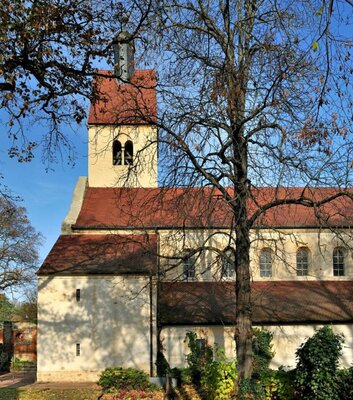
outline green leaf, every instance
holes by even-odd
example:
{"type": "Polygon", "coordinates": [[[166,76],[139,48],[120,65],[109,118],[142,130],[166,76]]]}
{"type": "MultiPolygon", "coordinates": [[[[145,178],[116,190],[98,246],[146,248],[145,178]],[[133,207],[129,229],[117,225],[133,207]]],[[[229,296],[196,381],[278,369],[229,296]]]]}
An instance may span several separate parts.
{"type": "Polygon", "coordinates": [[[322,15],[323,14],[323,10],[324,8],[322,5],[317,12],[316,11],[315,16],[319,16],[318,17],[322,15]]]}
{"type": "Polygon", "coordinates": [[[313,42],[311,46],[314,52],[315,51],[316,52],[317,51],[319,46],[318,42],[313,42]]]}

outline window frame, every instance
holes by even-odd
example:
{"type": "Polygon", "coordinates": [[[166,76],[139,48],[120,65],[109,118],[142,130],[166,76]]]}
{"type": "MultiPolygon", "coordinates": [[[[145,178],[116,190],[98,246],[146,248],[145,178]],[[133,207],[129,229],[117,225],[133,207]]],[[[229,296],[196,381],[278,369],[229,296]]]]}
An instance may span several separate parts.
{"type": "Polygon", "coordinates": [[[344,248],[338,246],[333,249],[332,256],[332,268],[333,276],[338,277],[347,275],[345,273],[345,265],[346,253],[344,248]],[[340,254],[335,254],[338,253],[340,254]]]}
{"type": "Polygon", "coordinates": [[[234,261],[234,251],[231,250],[233,249],[227,249],[222,253],[220,257],[221,269],[221,277],[227,279],[234,278],[235,276],[234,261]]]}
{"type": "Polygon", "coordinates": [[[195,280],[196,274],[195,260],[195,256],[194,254],[190,255],[190,250],[186,250],[184,251],[183,264],[183,278],[187,281],[191,281],[195,280]]]}
{"type": "Polygon", "coordinates": [[[113,161],[112,159],[113,166],[116,166],[123,165],[123,149],[122,144],[119,139],[114,139],[113,142],[112,149],[112,153],[113,161]]]}
{"type": "Polygon", "coordinates": [[[301,247],[297,249],[296,256],[296,275],[299,276],[308,276],[309,274],[309,263],[310,265],[309,258],[309,249],[306,247],[301,247]],[[305,254],[305,257],[302,256],[305,254]]]}
{"type": "Polygon", "coordinates": [[[272,250],[269,248],[265,248],[261,250],[259,257],[259,269],[260,277],[263,278],[271,278],[273,273],[272,268],[272,250]],[[263,259],[263,258],[266,254],[267,259],[263,259]],[[264,266],[265,268],[262,267],[264,266]]]}
{"type": "Polygon", "coordinates": [[[133,147],[133,143],[131,140],[127,140],[124,145],[124,150],[123,155],[124,153],[124,159],[123,161],[124,165],[133,165],[134,152],[133,147]],[[130,154],[129,152],[128,154],[128,150],[132,153],[130,154]]]}

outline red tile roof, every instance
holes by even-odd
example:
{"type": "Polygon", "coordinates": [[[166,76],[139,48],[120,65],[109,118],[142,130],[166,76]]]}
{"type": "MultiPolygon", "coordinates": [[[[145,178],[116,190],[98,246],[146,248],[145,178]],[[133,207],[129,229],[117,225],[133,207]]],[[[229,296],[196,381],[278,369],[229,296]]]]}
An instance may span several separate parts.
{"type": "MultiPolygon", "coordinates": [[[[142,228],[171,227],[206,227],[229,227],[232,223],[232,217],[229,206],[209,188],[192,188],[188,189],[174,188],[88,188],[86,192],[82,207],[76,222],[73,228],[115,228],[138,227],[142,228]]],[[[292,204],[284,204],[271,209],[257,219],[256,225],[266,227],[305,227],[330,226],[346,227],[353,226],[353,201],[347,197],[340,197],[327,204],[315,208],[292,204]]],[[[318,201],[337,193],[337,189],[307,189],[303,192],[301,188],[280,189],[263,188],[251,190],[255,200],[249,200],[249,216],[256,212],[266,203],[286,199],[287,203],[294,199],[314,200],[318,201]]]]}
{"type": "Polygon", "coordinates": [[[157,235],[61,235],[56,242],[38,272],[38,275],[47,275],[56,273],[72,275],[91,274],[149,274],[154,273],[157,267],[157,235]]]}
{"type": "MultiPolygon", "coordinates": [[[[277,281],[275,282],[253,282],[252,286],[253,312],[253,322],[257,324],[300,323],[315,322],[319,323],[332,322],[353,322],[353,281],[277,281]]],[[[235,295],[234,284],[229,282],[165,282],[160,284],[159,299],[159,317],[162,325],[189,324],[235,324],[235,295]]]]}
{"type": "Polygon", "coordinates": [[[120,124],[125,125],[138,124],[155,124],[157,115],[156,90],[156,75],[154,70],[136,70],[133,75],[129,84],[120,84],[116,78],[110,77],[113,71],[98,71],[101,75],[96,78],[95,85],[94,100],[91,104],[89,112],[88,124],[113,125],[120,124]]]}

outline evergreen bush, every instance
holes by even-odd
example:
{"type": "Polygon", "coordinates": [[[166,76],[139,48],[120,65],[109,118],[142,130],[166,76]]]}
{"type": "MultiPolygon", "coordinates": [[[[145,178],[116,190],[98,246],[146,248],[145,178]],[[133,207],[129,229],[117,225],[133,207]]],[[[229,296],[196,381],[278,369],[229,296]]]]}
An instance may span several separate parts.
{"type": "Polygon", "coordinates": [[[339,371],[338,372],[339,392],[339,396],[340,400],[352,400],[353,398],[353,367],[352,367],[348,369],[343,369],[339,371]]]}
{"type": "Polygon", "coordinates": [[[199,388],[201,384],[201,379],[205,372],[207,365],[212,362],[213,358],[213,349],[206,342],[204,346],[200,346],[200,343],[195,332],[190,331],[186,333],[186,338],[190,352],[186,357],[187,364],[191,374],[192,382],[194,384],[199,388]]]}
{"type": "Polygon", "coordinates": [[[145,372],[132,368],[112,367],[114,368],[106,368],[101,374],[98,383],[102,388],[103,392],[111,393],[116,392],[120,390],[145,390],[152,389],[155,387],[149,383],[149,377],[145,372]]]}
{"type": "Polygon", "coordinates": [[[342,350],[343,336],[339,334],[335,334],[331,327],[325,326],[315,333],[315,334],[299,347],[296,353],[297,358],[296,381],[297,398],[304,400],[340,400],[339,393],[338,376],[337,372],[338,368],[339,358],[342,350]]]}
{"type": "Polygon", "coordinates": [[[253,352],[253,373],[260,376],[268,370],[269,366],[274,354],[272,347],[273,334],[265,329],[253,328],[253,340],[252,344],[253,352]]]}

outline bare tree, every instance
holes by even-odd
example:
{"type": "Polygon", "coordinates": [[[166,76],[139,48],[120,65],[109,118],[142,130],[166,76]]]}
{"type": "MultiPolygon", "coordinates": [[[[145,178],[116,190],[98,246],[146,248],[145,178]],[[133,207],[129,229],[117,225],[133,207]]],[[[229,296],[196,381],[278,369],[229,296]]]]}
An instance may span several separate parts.
{"type": "MultiPolygon", "coordinates": [[[[95,57],[105,56],[117,32],[124,27],[139,44],[144,59],[151,62],[156,59],[159,73],[159,114],[157,124],[165,174],[163,184],[187,187],[198,186],[210,188],[210,194],[223,198],[223,205],[232,215],[229,236],[235,238],[234,256],[236,307],[236,340],[240,379],[251,377],[252,305],[250,287],[250,229],[272,226],[267,216],[275,208],[280,215],[283,206],[293,205],[310,209],[323,226],[333,227],[328,222],[343,198],[351,200],[351,123],[352,119],[351,76],[353,71],[350,51],[352,43],[346,23],[350,24],[350,2],[340,1],[212,0],[137,2],[122,1],[114,11],[102,1],[93,8],[88,1],[67,3],[59,0],[52,5],[45,2],[3,2],[1,30],[5,45],[12,44],[11,51],[3,47],[2,76],[3,107],[10,113],[10,125],[32,112],[37,119],[38,108],[51,118],[52,128],[46,137],[51,150],[59,142],[66,139],[57,128],[57,121],[82,121],[84,110],[70,95],[88,95],[95,57]],[[338,189],[316,192],[314,187],[334,187],[338,189]],[[291,190],[290,186],[301,186],[303,190],[291,190]],[[272,187],[267,191],[260,191],[260,187],[272,187]]],[[[31,158],[31,148],[36,144],[29,142],[24,159],[31,158]]],[[[19,156],[22,151],[15,145],[9,155],[19,156]]],[[[17,132],[12,130],[14,139],[17,132]]]]}
{"type": "Polygon", "coordinates": [[[333,226],[328,222],[343,200],[350,202],[352,198],[351,186],[352,180],[351,157],[353,144],[350,136],[352,116],[351,81],[352,67],[350,51],[352,43],[351,38],[345,37],[344,18],[349,19],[346,2],[237,0],[231,1],[160,1],[155,9],[154,35],[150,37],[148,53],[158,52],[159,84],[159,141],[163,154],[164,185],[188,187],[198,186],[210,188],[210,195],[222,198],[223,206],[232,215],[229,236],[235,238],[234,255],[236,306],[236,344],[240,380],[251,377],[252,363],[252,310],[250,258],[250,230],[257,228],[274,226],[269,214],[281,215],[284,206],[299,206],[310,211],[323,227],[333,226]],[[338,189],[315,191],[317,187],[333,187],[338,189]],[[294,190],[293,185],[303,188],[294,190]]]}
{"type": "Polygon", "coordinates": [[[20,286],[30,282],[34,279],[34,274],[38,266],[38,249],[41,242],[41,236],[31,225],[27,217],[25,208],[19,206],[12,201],[6,198],[0,197],[0,291],[20,286]]]}

